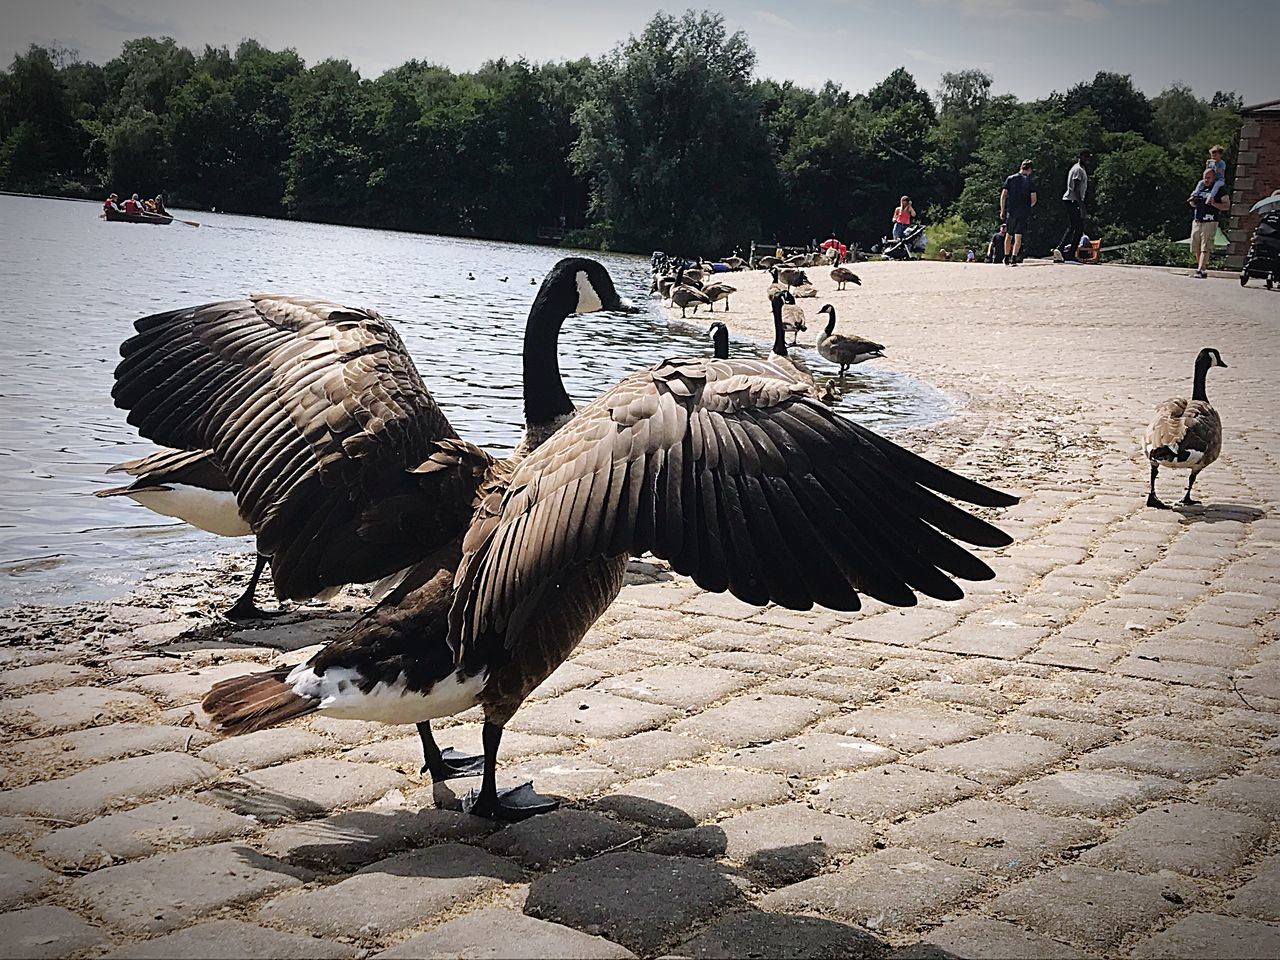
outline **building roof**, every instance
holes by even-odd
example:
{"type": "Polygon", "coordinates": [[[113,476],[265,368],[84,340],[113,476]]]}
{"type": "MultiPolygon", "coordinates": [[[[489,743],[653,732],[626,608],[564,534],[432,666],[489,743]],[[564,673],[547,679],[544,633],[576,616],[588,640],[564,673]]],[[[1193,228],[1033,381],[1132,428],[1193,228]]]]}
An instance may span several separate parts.
{"type": "Polygon", "coordinates": [[[1255,113],[1280,113],[1280,99],[1273,100],[1242,107],[1240,112],[1244,115],[1255,113]]]}

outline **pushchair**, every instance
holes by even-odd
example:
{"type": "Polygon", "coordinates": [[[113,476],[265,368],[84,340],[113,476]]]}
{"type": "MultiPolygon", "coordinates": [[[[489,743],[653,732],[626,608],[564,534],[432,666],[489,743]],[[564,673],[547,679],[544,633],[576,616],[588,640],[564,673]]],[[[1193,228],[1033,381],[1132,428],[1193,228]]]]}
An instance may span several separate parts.
{"type": "Polygon", "coordinates": [[[890,237],[883,238],[879,252],[888,259],[903,260],[913,259],[912,254],[922,254],[927,246],[927,238],[924,225],[918,223],[908,227],[901,238],[897,239],[890,237]]]}
{"type": "Polygon", "coordinates": [[[1266,289],[1271,290],[1280,279],[1280,211],[1265,214],[1254,232],[1240,277],[1241,286],[1245,286],[1250,278],[1264,278],[1266,289]]]}

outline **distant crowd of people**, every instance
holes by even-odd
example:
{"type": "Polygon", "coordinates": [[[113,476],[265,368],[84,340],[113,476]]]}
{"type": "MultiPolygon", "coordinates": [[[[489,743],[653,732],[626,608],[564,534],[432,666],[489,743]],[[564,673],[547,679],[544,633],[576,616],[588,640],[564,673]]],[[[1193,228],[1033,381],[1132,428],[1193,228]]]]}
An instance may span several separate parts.
{"type": "Polygon", "coordinates": [[[168,216],[162,195],[158,194],[152,199],[141,200],[136,192],[122,203],[118,203],[118,197],[117,193],[111,193],[103,204],[104,213],[110,211],[135,216],[153,215],[168,216]]]}

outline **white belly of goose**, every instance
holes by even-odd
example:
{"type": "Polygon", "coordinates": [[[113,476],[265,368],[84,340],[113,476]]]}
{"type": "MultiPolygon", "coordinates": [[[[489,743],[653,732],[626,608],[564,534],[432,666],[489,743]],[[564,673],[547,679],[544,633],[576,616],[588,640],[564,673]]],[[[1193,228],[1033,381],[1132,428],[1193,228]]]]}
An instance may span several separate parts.
{"type": "Polygon", "coordinates": [[[224,491],[212,491],[199,487],[180,484],[166,484],[167,489],[142,489],[126,494],[137,502],[156,513],[177,518],[205,531],[226,537],[252,536],[253,531],[240,514],[234,493],[224,491]]]}
{"type": "Polygon", "coordinates": [[[475,705],[487,679],[487,672],[467,677],[457,671],[425,692],[408,689],[403,673],[390,682],[380,681],[366,691],[360,688],[360,673],[353,668],[332,667],[318,675],[304,663],[292,670],[285,681],[298,696],[319,701],[318,709],[335,717],[379,722],[389,724],[409,724],[455,715],[475,705]]]}

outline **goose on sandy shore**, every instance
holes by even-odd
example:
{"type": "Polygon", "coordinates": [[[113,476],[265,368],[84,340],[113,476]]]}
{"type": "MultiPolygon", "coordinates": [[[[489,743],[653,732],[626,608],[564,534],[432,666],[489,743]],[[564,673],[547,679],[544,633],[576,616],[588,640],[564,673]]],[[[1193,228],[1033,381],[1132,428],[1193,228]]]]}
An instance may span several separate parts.
{"type": "Polygon", "coordinates": [[[860,277],[852,271],[842,266],[838,266],[831,270],[830,276],[833,281],[836,281],[838,290],[843,290],[846,283],[852,283],[856,285],[861,285],[860,277]]]}
{"type": "Polygon", "coordinates": [[[1199,352],[1195,364],[1191,399],[1176,398],[1165,401],[1156,408],[1156,416],[1147,427],[1144,443],[1144,452],[1150,464],[1150,482],[1147,506],[1161,508],[1169,506],[1156,497],[1155,486],[1160,466],[1190,470],[1187,486],[1181,505],[1197,505],[1191,496],[1193,485],[1199,473],[1217,459],[1221,452],[1222,428],[1220,416],[1208,401],[1206,390],[1206,375],[1210,367],[1227,367],[1218,350],[1206,347],[1199,352]]]}
{"type": "Polygon", "coordinates": [[[428,770],[436,780],[482,772],[482,785],[463,805],[477,815],[515,820],[556,807],[527,785],[498,793],[495,761],[504,727],[528,695],[563,662],[620,591],[628,558],[650,552],[707,590],[731,593],[748,603],[858,610],[861,592],[893,605],[912,605],[918,592],[942,600],[962,597],[957,579],[990,579],[991,568],[949,538],[992,547],[1010,542],[1003,532],[930,492],[989,506],[1010,505],[1017,499],[956,475],[827,410],[772,365],[754,360],[670,360],[628,376],[576,413],[560,376],[557,343],[568,314],[622,306],[606,270],[595,261],[571,257],[550,272],[528,316],[524,350],[525,435],[511,459],[499,461],[457,436],[427,390],[393,328],[376,314],[303,298],[262,297],[183,310],[140,320],[117,371],[116,399],[144,435],[157,442],[199,444],[215,451],[261,544],[270,542],[274,579],[302,593],[334,567],[417,552],[417,566],[385,600],[304,664],[222,681],[203,702],[222,729],[244,733],[312,712],[418,726],[428,770]],[[484,710],[483,759],[439,750],[429,721],[478,705],[484,710]]]}
{"type": "Polygon", "coordinates": [[[696,314],[698,304],[710,304],[710,300],[704,292],[685,285],[672,287],[670,294],[670,300],[673,306],[681,308],[682,318],[686,317],[686,309],[691,306],[696,314]]]}
{"type": "MultiPolygon", "coordinates": [[[[159,514],[180,519],[202,530],[222,537],[235,538],[252,536],[253,530],[240,514],[235,496],[223,472],[210,450],[183,450],[164,448],[145,457],[124,462],[109,468],[108,473],[123,472],[135,478],[131,484],[98,490],[94,496],[105,498],[124,496],[159,514]]],[[[265,611],[257,607],[255,601],[256,589],[268,557],[258,552],[254,570],[242,595],[224,615],[231,620],[246,620],[276,616],[284,611],[265,611]]]]}
{"type": "Polygon", "coordinates": [[[824,331],[819,334],[816,345],[819,354],[829,361],[838,365],[841,378],[845,375],[848,367],[874,358],[883,357],[884,346],[860,337],[835,334],[836,313],[832,304],[825,304],[817,313],[827,313],[828,320],[824,331]]]}
{"type": "Polygon", "coordinates": [[[737,291],[738,289],[726,283],[720,283],[719,282],[706,285],[702,291],[712,306],[708,308],[713,310],[713,304],[722,300],[725,302],[725,311],[728,312],[729,306],[729,296],[737,291]]]}

